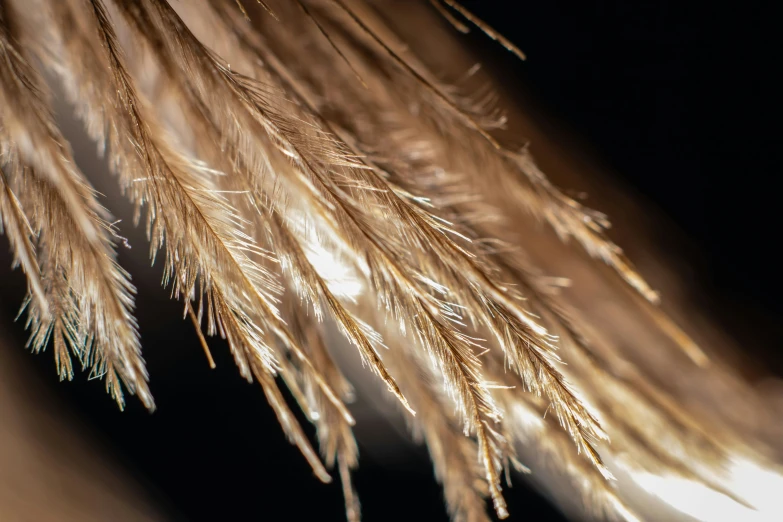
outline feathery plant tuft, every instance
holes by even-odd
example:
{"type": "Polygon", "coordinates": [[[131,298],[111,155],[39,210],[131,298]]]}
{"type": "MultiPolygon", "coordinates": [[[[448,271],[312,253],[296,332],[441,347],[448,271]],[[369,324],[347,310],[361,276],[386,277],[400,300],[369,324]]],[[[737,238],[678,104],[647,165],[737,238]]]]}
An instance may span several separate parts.
{"type": "MultiPolygon", "coordinates": [[[[299,448],[319,479],[328,483],[336,472],[342,482],[348,520],[359,521],[361,508],[350,475],[360,460],[347,404],[352,389],[332,355],[350,345],[405,412],[411,428],[426,443],[454,521],[487,521],[486,497],[500,518],[508,516],[501,477],[525,468],[516,450],[530,446],[571,483],[591,517],[634,521],[637,517],[603,458],[645,487],[645,477],[674,478],[703,486],[743,506],[761,509],[765,504],[734,486],[726,464],[740,462],[775,469],[762,444],[713,418],[695,416],[667,389],[655,385],[575,308],[522,250],[536,248],[509,231],[508,223],[531,216],[546,222],[563,241],[570,239],[611,268],[641,298],[637,302],[695,367],[707,366],[707,356],[655,306],[659,298],[607,235],[608,219],[560,192],[537,166],[526,147],[507,147],[495,136],[505,120],[490,96],[466,96],[434,75],[408,50],[367,0],[191,0],[0,0],[0,213],[2,229],[29,284],[24,304],[33,352],[52,346],[61,379],[72,379],[77,365],[104,379],[107,389],[122,408],[125,394],[135,395],[153,410],[134,312],[134,286],[116,260],[117,233],[111,215],[74,161],[70,147],[53,118],[46,77],[58,82],[89,134],[104,152],[125,196],[135,204],[137,225],[146,227],[151,257],[164,265],[164,281],[194,324],[210,362],[208,336],[226,338],[241,376],[258,383],[290,441],[299,448]],[[318,451],[301,428],[279,385],[283,383],[316,429],[318,451]],[[324,321],[335,324],[347,343],[327,338],[324,321]]],[[[454,0],[421,0],[460,32],[478,29],[521,58],[524,53],[454,0]]]]}

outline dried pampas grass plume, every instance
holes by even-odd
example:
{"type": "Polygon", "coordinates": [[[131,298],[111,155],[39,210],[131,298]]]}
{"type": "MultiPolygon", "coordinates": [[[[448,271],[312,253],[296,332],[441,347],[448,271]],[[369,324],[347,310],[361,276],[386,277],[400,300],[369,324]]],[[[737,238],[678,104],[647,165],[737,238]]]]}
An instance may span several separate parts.
{"type": "MultiPolygon", "coordinates": [[[[28,281],[27,318],[34,352],[53,346],[60,378],[73,378],[73,357],[100,377],[121,407],[125,390],[153,409],[133,308],[134,287],[115,259],[118,237],[110,215],[73,160],[70,147],[54,121],[44,77],[57,80],[91,136],[107,156],[117,180],[146,228],[152,258],[164,254],[164,281],[192,321],[212,366],[207,336],[225,337],[242,377],[258,382],[290,441],[299,448],[320,481],[329,482],[334,469],[342,482],[348,520],[360,520],[360,505],[350,477],[360,460],[347,404],[351,388],[332,355],[343,346],[327,337],[324,322],[333,322],[406,413],[411,429],[426,443],[454,521],[490,520],[484,505],[488,496],[498,517],[507,517],[502,477],[514,469],[527,471],[519,448],[530,448],[574,486],[589,517],[632,521],[639,517],[621,482],[632,480],[682,511],[689,512],[661,486],[679,481],[709,491],[741,511],[780,514],[780,505],[735,483],[731,466],[746,466],[782,481],[768,444],[718,416],[700,415],[678,400],[677,391],[649,379],[644,361],[630,359],[610,335],[591,326],[588,314],[572,305],[524,252],[536,250],[507,225],[533,216],[613,269],[640,298],[633,305],[675,348],[666,355],[701,372],[707,393],[734,378],[709,359],[656,305],[658,296],[606,234],[607,218],[560,192],[537,166],[527,148],[503,145],[494,132],[505,125],[490,96],[466,97],[427,70],[365,0],[194,1],[182,4],[158,0],[0,0],[0,214],[3,230],[28,281]],[[284,383],[317,432],[320,458],[278,385],[284,383]],[[619,485],[608,465],[625,473],[619,485]]],[[[461,33],[476,28],[524,60],[518,48],[454,0],[429,0],[429,6],[461,33]]],[[[751,398],[745,408],[764,408],[751,398]]]]}

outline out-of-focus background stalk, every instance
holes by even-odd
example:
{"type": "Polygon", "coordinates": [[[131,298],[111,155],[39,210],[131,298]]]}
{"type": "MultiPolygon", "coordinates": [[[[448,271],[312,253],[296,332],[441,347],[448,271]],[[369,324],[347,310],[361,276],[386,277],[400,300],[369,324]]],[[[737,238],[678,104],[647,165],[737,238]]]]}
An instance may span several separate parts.
{"type": "MultiPolygon", "coordinates": [[[[491,81],[509,115],[508,137],[527,139],[541,168],[561,187],[589,194],[588,204],[609,214],[614,225],[612,236],[663,296],[663,306],[710,355],[719,357],[757,385],[769,402],[771,416],[783,417],[783,393],[778,379],[782,369],[780,307],[774,297],[782,285],[774,276],[770,245],[779,234],[768,177],[775,173],[764,115],[757,112],[759,100],[737,79],[762,85],[763,64],[758,54],[750,58],[751,40],[730,42],[736,54],[724,54],[726,42],[714,38],[730,20],[706,5],[693,9],[663,2],[586,2],[576,8],[565,2],[464,2],[528,52],[531,62],[523,65],[475,35],[460,37],[421,0],[374,1],[411,50],[445,78],[456,78],[478,60],[487,65],[470,85],[491,81]],[[619,123],[590,124],[600,118],[619,123]]],[[[133,250],[121,249],[120,262],[130,272],[139,291],[137,309],[144,349],[159,410],[150,417],[133,399],[122,414],[102,392],[102,384],[78,375],[74,383],[58,384],[51,356],[24,354],[23,322],[11,323],[24,294],[24,277],[19,271],[0,273],[0,521],[278,520],[279,509],[296,507],[294,519],[339,520],[343,515],[338,485],[321,486],[281,433],[259,390],[241,381],[224,346],[213,343],[218,370],[209,371],[189,322],[181,322],[181,307],[160,288],[160,265],[150,268],[144,232],[131,226],[132,211],[65,105],[58,115],[74,147],[77,160],[98,190],[109,199],[133,250]]],[[[403,424],[376,414],[394,407],[359,382],[355,412],[363,460],[356,478],[366,520],[445,520],[442,498],[423,449],[408,442],[403,424]]],[[[575,248],[564,247],[533,222],[519,224],[519,233],[536,242],[535,258],[550,274],[569,274],[575,281],[571,296],[594,318],[596,328],[609,323],[621,341],[642,336],[624,315],[619,286],[608,284],[606,275],[582,268],[589,263],[575,248]]],[[[508,498],[513,519],[557,520],[562,515],[545,499],[516,479],[508,498]]],[[[736,410],[736,423],[758,424],[763,439],[783,440],[779,424],[744,417],[736,410]]],[[[648,497],[648,512],[668,521],[674,513],[648,497]]],[[[740,25],[754,25],[759,15],[747,7],[737,19],[740,25]]],[[[565,494],[554,499],[566,512],[577,513],[565,494]]],[[[0,266],[11,264],[7,248],[1,248],[0,266]]],[[[770,101],[760,86],[760,100],[770,101]]],[[[540,470],[543,480],[557,480],[540,470]]]]}

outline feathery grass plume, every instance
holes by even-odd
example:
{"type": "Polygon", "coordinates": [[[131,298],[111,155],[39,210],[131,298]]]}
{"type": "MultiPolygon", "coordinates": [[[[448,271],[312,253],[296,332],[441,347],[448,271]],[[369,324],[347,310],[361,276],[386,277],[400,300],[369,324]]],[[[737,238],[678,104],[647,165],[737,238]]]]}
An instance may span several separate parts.
{"type": "MultiPolygon", "coordinates": [[[[618,271],[625,281],[650,303],[658,303],[658,296],[640,276],[623,254],[621,249],[606,238],[605,230],[609,228],[609,220],[601,213],[588,209],[572,198],[565,196],[550,183],[534,162],[527,146],[522,147],[518,152],[503,151],[499,143],[487,133],[481,133],[481,127],[486,130],[505,127],[505,117],[491,110],[491,100],[476,101],[457,97],[448,86],[444,86],[413,56],[407,55],[403,61],[404,44],[393,45],[391,37],[390,42],[384,43],[381,55],[391,55],[394,59],[385,73],[387,82],[382,88],[389,85],[404,89],[401,101],[405,106],[411,99],[421,98],[422,102],[417,108],[419,119],[430,107],[432,122],[441,136],[440,141],[453,135],[453,142],[449,147],[451,164],[463,166],[465,171],[482,174],[473,189],[480,188],[486,200],[496,207],[503,207],[508,219],[524,219],[523,209],[547,220],[563,240],[573,237],[593,256],[600,258],[618,271]],[[536,190],[522,184],[518,174],[520,168],[536,190]],[[473,140],[463,132],[480,132],[486,141],[473,140]],[[438,109],[443,103],[454,113],[463,112],[463,119],[438,109]],[[395,65],[401,65],[408,74],[395,74],[395,65]],[[464,165],[476,164],[476,169],[465,169],[464,165]],[[436,96],[434,101],[425,99],[429,94],[436,96]],[[406,76],[409,86],[403,86],[406,76]],[[487,175],[492,181],[487,184],[487,175]]],[[[694,362],[701,365],[708,364],[708,358],[698,346],[676,323],[654,306],[643,306],[641,311],[650,315],[658,324],[660,329],[673,339],[694,362]]],[[[523,53],[455,2],[446,3],[464,13],[484,31],[518,55],[523,53]]],[[[374,64],[382,63],[377,50],[371,56],[374,64]]],[[[345,25],[338,23],[338,30],[345,25]]],[[[373,52],[365,47],[365,53],[373,52]]]]}
{"type": "MultiPolygon", "coordinates": [[[[423,326],[429,329],[432,335],[429,339],[428,345],[442,349],[446,348],[456,359],[443,363],[450,365],[458,365],[465,361],[469,358],[468,353],[469,348],[459,348],[455,345],[461,341],[463,343],[468,341],[467,347],[473,342],[460,334],[450,338],[450,330],[443,324],[438,324],[435,320],[417,319],[426,321],[423,326]],[[453,355],[456,351],[459,355],[453,355]]],[[[391,208],[394,210],[402,207],[402,213],[399,219],[401,223],[405,220],[412,221],[416,224],[400,232],[412,236],[423,229],[426,232],[428,228],[441,227],[440,223],[434,220],[427,221],[426,214],[416,214],[417,209],[406,207],[400,204],[400,200],[394,199],[390,202],[386,202],[383,208],[391,208]],[[404,214],[406,210],[410,214],[404,214]]],[[[434,303],[438,303],[438,301],[430,301],[434,296],[428,296],[420,289],[415,288],[415,284],[410,278],[406,278],[400,268],[396,268],[390,273],[381,275],[387,279],[387,284],[407,285],[399,288],[406,288],[413,292],[417,293],[418,299],[411,302],[410,307],[414,307],[417,312],[420,310],[424,313],[416,313],[419,318],[427,316],[427,310],[424,310],[422,304],[427,301],[434,303]]],[[[457,256],[461,253],[455,244],[443,241],[443,236],[433,232],[420,238],[417,246],[427,243],[429,244],[442,245],[444,255],[453,257],[457,256]]],[[[455,382],[455,386],[479,386],[475,391],[480,394],[480,387],[477,380],[468,377],[471,372],[468,368],[463,368],[456,373],[463,377],[455,382]]],[[[402,251],[396,252],[394,255],[386,254],[382,248],[377,247],[380,251],[378,270],[382,270],[392,262],[393,258],[402,259],[402,251]]],[[[544,367],[542,371],[536,375],[532,372],[528,371],[528,378],[535,382],[535,378],[542,379],[549,378],[550,374],[555,373],[553,368],[551,367],[544,367]]],[[[479,424],[479,416],[477,415],[479,411],[478,405],[487,399],[482,399],[476,400],[477,396],[473,396],[472,401],[471,414],[473,417],[472,422],[479,424]]],[[[466,267],[478,273],[478,277],[485,277],[484,283],[487,283],[486,275],[481,273],[476,266],[469,263],[459,265],[459,268],[452,268],[453,274],[460,268],[466,267]]],[[[359,231],[368,239],[377,245],[380,241],[374,236],[372,231],[368,231],[366,227],[363,231],[359,231]]],[[[489,462],[488,454],[485,452],[485,462],[487,465],[490,476],[497,477],[496,470],[493,470],[489,462]]],[[[566,403],[572,400],[576,402],[574,399],[570,398],[569,391],[565,390],[566,397],[558,397],[560,405],[566,403]]],[[[442,306],[443,302],[437,305],[441,306],[447,316],[457,317],[455,313],[447,306],[442,306]]],[[[588,423],[581,420],[575,422],[573,417],[567,420],[578,426],[574,431],[575,434],[582,427],[576,423],[579,422],[588,423]]],[[[560,381],[554,381],[553,388],[565,388],[560,381]]],[[[371,183],[376,180],[370,177],[361,179],[365,183],[371,183]]],[[[510,323],[514,324],[516,319],[506,315],[506,320],[510,323]]],[[[490,440],[485,433],[481,433],[479,438],[486,441],[490,440]]],[[[493,492],[499,500],[499,488],[494,486],[493,492]]],[[[405,307],[391,304],[391,308],[396,311],[405,307]]],[[[351,215],[352,209],[348,211],[348,218],[356,222],[355,218],[351,215]]],[[[379,201],[375,206],[376,210],[381,205],[384,205],[384,201],[379,201]]],[[[487,313],[484,318],[488,324],[492,324],[487,313]]],[[[376,185],[375,190],[384,190],[383,185],[376,185]]],[[[446,357],[445,353],[440,353],[441,358],[446,357]]],[[[483,432],[484,428],[480,426],[479,431],[483,432]]],[[[509,336],[514,334],[514,332],[505,334],[509,336]]],[[[492,484],[497,484],[496,478],[492,484]]],[[[381,287],[377,283],[375,287],[381,287]]],[[[518,331],[515,335],[521,335],[518,331]]],[[[531,364],[537,364],[538,360],[531,364]]],[[[499,310],[493,311],[497,314],[499,310]]],[[[573,404],[568,405],[573,408],[573,404]]],[[[585,447],[589,447],[588,443],[585,447]]]]}
{"type": "MultiPolygon", "coordinates": [[[[122,383],[150,409],[154,407],[141,354],[136,322],[132,315],[134,287],[130,284],[128,275],[116,264],[113,244],[117,236],[108,221],[108,213],[98,204],[94,193],[83,176],[76,168],[67,143],[54,123],[40,79],[24,57],[15,32],[21,27],[5,0],[0,5],[0,104],[2,108],[2,146],[4,181],[7,190],[16,190],[23,205],[10,204],[20,221],[24,212],[38,241],[37,259],[44,285],[44,295],[29,301],[28,323],[32,331],[30,343],[35,351],[44,349],[50,337],[54,337],[55,355],[61,378],[71,378],[71,363],[65,346],[69,345],[85,367],[90,367],[92,376],[105,378],[107,389],[119,404],[123,405],[122,383]]],[[[37,286],[35,269],[29,269],[27,273],[33,289],[37,286]]]]}
{"type": "MultiPolygon", "coordinates": [[[[609,227],[609,222],[603,214],[587,209],[575,200],[561,193],[534,164],[526,150],[517,152],[506,149],[482,126],[481,121],[455,101],[430,75],[421,72],[410,62],[388,44],[343,0],[332,1],[382,49],[380,53],[376,52],[376,58],[382,58],[385,54],[391,62],[418,83],[420,100],[439,113],[444,123],[441,128],[446,137],[452,130],[454,141],[478,147],[488,147],[490,154],[495,153],[507,168],[515,169],[523,174],[529,185],[525,189],[519,185],[520,178],[506,176],[493,181],[498,181],[514,201],[527,201],[529,209],[547,220],[563,239],[573,237],[593,256],[601,259],[614,268],[627,282],[648,299],[654,302],[658,300],[658,296],[637,273],[618,247],[607,238],[603,231],[609,227]],[[483,140],[470,139],[469,131],[478,134],[483,140]]],[[[448,1],[449,5],[497,39],[499,35],[473,16],[456,2],[448,1]]],[[[524,58],[514,45],[503,38],[499,42],[524,58]]]]}
{"type": "MultiPolygon", "coordinates": [[[[554,402],[555,411],[581,446],[600,466],[600,461],[591,446],[591,440],[599,435],[591,426],[593,419],[579,404],[578,400],[558,375],[549,358],[547,334],[516,303],[503,295],[500,286],[489,274],[492,269],[481,266],[474,259],[475,251],[469,254],[449,238],[450,228],[447,223],[430,214],[424,209],[407,203],[399,194],[405,194],[399,188],[381,179],[367,175],[368,169],[359,170],[355,187],[362,183],[371,186],[374,194],[390,194],[388,200],[377,199],[371,209],[386,209],[395,216],[394,222],[398,229],[396,235],[409,239],[410,243],[394,253],[381,256],[379,266],[383,269],[383,263],[404,259],[404,250],[409,247],[423,249],[424,245],[437,251],[438,256],[423,259],[429,266],[422,267],[419,259],[415,270],[426,269],[428,273],[415,276],[445,295],[443,301],[431,294],[427,296],[414,288],[409,291],[418,292],[419,298],[439,306],[441,315],[459,322],[460,318],[449,300],[454,300],[468,314],[475,310],[476,315],[467,317],[474,322],[483,323],[500,342],[516,370],[525,375],[526,384],[539,393],[545,391],[554,402]],[[469,288],[465,296],[447,294],[449,288],[469,288]],[[439,266],[432,262],[439,260],[449,262],[439,266]],[[461,279],[460,274],[469,274],[469,280],[461,279]],[[523,345],[529,350],[520,350],[523,345]]],[[[435,346],[449,334],[443,329],[435,329],[432,341],[435,346]]],[[[380,243],[377,233],[365,227],[362,232],[371,242],[380,243]]],[[[390,275],[397,278],[396,285],[404,276],[401,268],[390,275]]],[[[400,289],[414,287],[415,283],[408,279],[400,289]]],[[[421,302],[411,306],[421,306],[421,302]]]]}
{"type": "MultiPolygon", "coordinates": [[[[385,19],[380,4],[359,0],[195,0],[184,4],[160,0],[35,0],[32,10],[21,0],[0,0],[0,225],[28,282],[27,310],[33,350],[43,350],[51,338],[60,377],[72,376],[71,352],[105,379],[110,392],[121,402],[121,384],[152,408],[135,322],[130,278],[115,262],[116,233],[55,123],[39,65],[55,76],[134,207],[137,225],[144,217],[152,259],[164,251],[164,283],[183,304],[213,367],[205,334],[225,337],[242,377],[257,381],[289,440],[298,447],[319,479],[328,483],[335,468],[341,479],[348,521],[360,521],[360,503],[350,475],[360,462],[348,403],[353,391],[334,354],[350,344],[401,406],[413,432],[426,443],[452,519],[458,522],[486,522],[485,498],[491,498],[498,517],[508,516],[500,477],[525,469],[518,456],[537,451],[536,465],[559,474],[591,518],[635,521],[645,516],[621,481],[635,481],[672,504],[672,492],[647,479],[681,481],[702,487],[744,510],[767,508],[772,500],[735,482],[732,465],[779,476],[772,443],[725,413],[738,407],[760,418],[764,407],[745,382],[705,354],[662,310],[623,293],[628,288],[653,304],[658,297],[607,235],[608,219],[567,196],[548,180],[525,147],[506,146],[494,134],[507,122],[490,88],[469,94],[437,76],[385,19]],[[539,266],[552,253],[529,241],[517,227],[538,219],[548,222],[560,240],[574,239],[593,257],[602,259],[621,276],[605,283],[631,304],[623,317],[634,323],[641,340],[622,338],[618,325],[591,325],[592,315],[539,266]],[[704,412],[680,384],[666,380],[673,365],[722,405],[704,412]],[[320,458],[279,386],[281,381],[316,430],[320,458]],[[656,361],[641,336],[655,339],[656,361]],[[329,337],[331,323],[347,343],[329,337]]],[[[475,27],[522,59],[524,53],[455,0],[419,0],[422,7],[463,33],[475,27]]]]}
{"type": "Polygon", "coordinates": [[[36,235],[32,228],[26,215],[23,210],[19,201],[13,190],[9,185],[9,179],[4,170],[0,168],[0,233],[5,233],[8,237],[11,248],[14,253],[14,268],[21,266],[27,277],[29,289],[32,298],[36,300],[36,306],[40,307],[43,313],[48,315],[48,305],[43,288],[44,284],[41,279],[40,269],[35,249],[36,235]]]}
{"type": "Polygon", "coordinates": [[[397,335],[395,348],[400,348],[390,352],[386,359],[395,374],[399,376],[403,388],[420,414],[417,418],[407,419],[414,437],[423,439],[426,444],[435,469],[436,478],[441,482],[448,511],[455,522],[482,522],[490,520],[485,508],[485,498],[489,493],[485,472],[475,457],[477,449],[475,442],[461,433],[459,422],[448,413],[451,400],[442,388],[437,369],[429,361],[418,359],[402,347],[408,342],[397,335]],[[411,367],[418,369],[412,372],[411,367]]]}
{"type": "MultiPolygon", "coordinates": [[[[381,93],[385,87],[396,84],[389,82],[387,77],[383,77],[384,82],[371,84],[369,95],[354,82],[341,82],[339,78],[347,78],[348,71],[343,75],[335,74],[335,63],[328,59],[328,49],[323,51],[321,56],[317,59],[313,57],[313,53],[317,52],[318,47],[300,45],[298,49],[307,49],[308,57],[297,59],[295,53],[287,54],[281,53],[282,58],[275,57],[268,49],[256,48],[256,51],[264,57],[264,62],[273,68],[280,67],[281,62],[298,63],[308,63],[308,68],[300,68],[296,71],[301,78],[295,78],[289,71],[285,71],[280,75],[289,78],[290,88],[295,91],[301,90],[302,86],[320,88],[322,89],[310,99],[321,100],[318,110],[325,111],[333,118],[337,117],[338,126],[342,126],[342,130],[349,127],[353,119],[346,117],[341,119],[339,113],[335,114],[335,110],[346,109],[346,114],[350,113],[358,122],[354,127],[362,130],[356,132],[354,136],[365,137],[383,137],[385,148],[381,148],[382,153],[376,153],[378,147],[365,147],[364,151],[371,155],[388,161],[388,151],[412,151],[429,150],[438,146],[437,142],[430,142],[420,146],[411,146],[411,141],[402,142],[398,144],[390,143],[389,136],[395,134],[390,131],[388,126],[374,128],[367,123],[381,115],[388,120],[389,116],[397,118],[400,114],[404,115],[406,111],[404,107],[398,107],[394,110],[377,105],[377,101],[384,98],[381,93]],[[365,99],[370,99],[375,105],[362,114],[360,102],[365,99]],[[316,76],[320,64],[330,64],[323,67],[324,73],[322,77],[316,76]],[[312,83],[308,84],[308,75],[315,75],[315,79],[309,78],[312,83]],[[319,82],[332,87],[323,87],[319,82]],[[304,81],[300,75],[304,75],[304,81]],[[360,119],[366,117],[365,121],[360,119]],[[331,79],[332,83],[328,83],[331,79]]],[[[358,65],[361,60],[361,55],[353,55],[349,49],[342,47],[343,54],[353,61],[353,68],[369,83],[376,74],[371,71],[376,61],[371,62],[367,69],[358,65]]],[[[422,179],[435,177],[426,172],[416,171],[410,172],[410,169],[402,168],[382,168],[384,175],[398,175],[402,172],[409,174],[409,178],[422,179]]],[[[276,44],[282,45],[291,50],[290,41],[269,35],[277,30],[283,31],[282,25],[271,24],[265,27],[264,33],[267,45],[274,38],[276,44]]],[[[509,249],[505,251],[497,248],[497,242],[476,242],[482,244],[492,245],[500,259],[500,264],[512,262],[519,254],[516,250],[509,249]]],[[[458,163],[467,159],[468,164],[475,161],[478,157],[472,158],[470,152],[461,157],[460,153],[464,148],[449,147],[444,149],[447,153],[459,157],[458,163]]],[[[672,410],[672,401],[658,392],[654,407],[668,411],[672,410]]],[[[473,206],[474,202],[463,196],[462,200],[456,199],[460,205],[459,210],[450,214],[465,218],[470,213],[463,211],[469,202],[473,206]]],[[[568,318],[566,314],[559,312],[558,321],[569,327],[573,332],[575,329],[574,322],[568,318]]],[[[306,25],[311,22],[303,20],[297,31],[301,38],[306,34],[306,25]]],[[[443,183],[433,191],[436,198],[442,194],[443,183]]],[[[336,24],[335,27],[327,26],[329,30],[334,30],[338,34],[344,27],[336,24]]],[[[341,45],[345,43],[333,34],[332,39],[335,45],[341,45]]],[[[433,192],[432,186],[415,192],[430,194],[433,192]]],[[[260,38],[255,32],[247,31],[244,36],[260,38]]],[[[526,275],[517,285],[529,281],[530,277],[526,275]]],[[[440,161],[439,165],[448,164],[443,158],[438,158],[440,161]]],[[[413,119],[419,121],[421,115],[417,112],[413,119]]],[[[313,31],[313,39],[322,37],[313,31]]],[[[557,299],[553,296],[549,301],[557,304],[557,299]]],[[[692,422],[688,429],[696,429],[694,424],[699,425],[692,422]]],[[[442,202],[449,197],[448,193],[445,198],[440,198],[442,202]]],[[[288,19],[281,15],[283,19],[290,23],[288,19]]],[[[479,167],[474,172],[482,172],[479,167]]],[[[587,348],[583,343],[582,349],[587,348]]],[[[433,197],[429,201],[436,201],[433,197]]],[[[526,289],[525,294],[530,297],[526,289]]],[[[649,385],[645,390],[649,392],[649,385]]],[[[354,143],[362,141],[357,139],[354,143]]],[[[437,204],[433,206],[439,207],[441,205],[437,204]]],[[[351,140],[345,139],[346,143],[351,140]]],[[[398,130],[398,134],[403,132],[398,130]]],[[[411,135],[408,130],[407,135],[411,135]]],[[[454,192],[459,194],[459,190],[454,192]]],[[[471,219],[466,220],[470,223],[471,219]]],[[[413,186],[422,186],[414,184],[413,186]]],[[[703,427],[700,431],[704,431],[703,427]]]]}
{"type": "MultiPolygon", "coordinates": [[[[583,448],[600,463],[590,444],[590,440],[600,435],[591,428],[593,421],[589,413],[580,407],[578,401],[558,375],[547,350],[550,344],[547,334],[514,300],[508,298],[491,274],[495,269],[488,261],[476,256],[476,252],[467,252],[449,237],[452,230],[448,223],[431,214],[425,209],[412,204],[399,195],[405,192],[389,182],[371,174],[366,169],[357,171],[359,181],[372,187],[374,194],[389,194],[387,200],[375,199],[372,209],[381,208],[394,215],[397,235],[411,241],[400,249],[385,257],[386,261],[404,259],[404,250],[410,248],[435,250],[437,255],[418,260],[415,270],[428,272],[415,275],[442,294],[444,299],[431,295],[423,298],[437,305],[442,316],[458,321],[463,311],[472,322],[482,324],[490,330],[509,358],[512,367],[525,376],[526,385],[539,393],[543,391],[552,399],[556,412],[583,448]],[[452,291],[467,289],[463,296],[452,291]],[[451,302],[456,303],[461,310],[457,311],[451,302]]],[[[363,233],[372,241],[376,241],[377,234],[365,227],[363,233]]]]}
{"type": "MultiPolygon", "coordinates": [[[[261,214],[260,218],[272,229],[271,242],[284,261],[283,269],[290,272],[313,306],[317,306],[319,295],[350,341],[358,347],[363,357],[405,405],[405,400],[381,363],[371,340],[373,334],[343,308],[317,270],[304,256],[300,246],[287,230],[287,225],[278,217],[273,216],[271,207],[281,197],[269,197],[263,186],[263,174],[274,175],[279,178],[285,174],[298,177],[300,173],[292,172],[292,164],[280,160],[293,153],[288,148],[294,145],[285,142],[285,132],[294,133],[293,127],[281,127],[282,124],[296,125],[284,120],[282,110],[276,110],[271,104],[285,101],[265,94],[263,86],[226,68],[195,38],[170,8],[153,3],[148,6],[142,3],[134,6],[125,6],[125,13],[153,20],[159,20],[163,27],[179,28],[173,32],[155,31],[153,26],[137,26],[151,42],[161,42],[164,47],[160,54],[165,64],[181,68],[180,75],[191,74],[190,82],[197,86],[192,92],[197,105],[209,108],[208,121],[224,136],[221,149],[228,149],[236,159],[233,168],[237,186],[248,192],[252,209],[261,214]],[[252,139],[259,131],[267,134],[267,138],[252,139]]],[[[334,157],[334,165],[351,164],[350,157],[334,157]]],[[[304,147],[317,147],[324,139],[313,144],[305,143],[304,147]]],[[[284,178],[274,180],[282,185],[284,178]]]]}
{"type": "Polygon", "coordinates": [[[576,454],[569,438],[552,420],[545,417],[546,407],[538,400],[520,400],[510,391],[515,388],[508,388],[501,393],[512,425],[511,431],[518,443],[524,446],[536,448],[539,461],[543,461],[543,466],[551,468],[565,476],[579,496],[586,515],[591,519],[630,522],[639,521],[638,515],[621,498],[614,484],[609,482],[592,466],[576,454]]]}
{"type": "MultiPolygon", "coordinates": [[[[109,19],[101,3],[93,2],[91,7],[95,15],[94,28],[101,37],[113,78],[105,83],[117,89],[104,91],[104,97],[118,95],[116,100],[106,100],[105,106],[91,108],[92,112],[110,114],[110,124],[134,136],[137,149],[133,150],[118,140],[113,140],[112,154],[116,163],[132,165],[130,172],[121,165],[117,169],[137,204],[148,203],[148,231],[155,251],[165,244],[167,259],[165,281],[173,282],[175,295],[182,295],[187,301],[199,299],[199,318],[206,307],[209,334],[218,332],[227,339],[243,376],[258,380],[291,440],[301,449],[320,479],[328,481],[329,477],[285,403],[273,379],[279,363],[275,353],[275,336],[305,361],[305,355],[293,339],[277,309],[278,295],[282,290],[277,276],[258,259],[274,260],[273,255],[258,246],[255,240],[243,230],[248,223],[229,202],[214,183],[215,172],[173,148],[166,133],[147,108],[148,104],[138,94],[126,69],[109,19]]],[[[325,388],[327,396],[340,405],[343,415],[350,416],[320,376],[315,380],[325,388]]]]}
{"type": "MultiPolygon", "coordinates": [[[[342,485],[347,518],[348,522],[357,522],[361,519],[359,499],[351,480],[351,471],[359,465],[358,447],[350,425],[344,418],[324,396],[322,392],[306,374],[302,372],[301,377],[305,394],[300,404],[306,405],[309,418],[315,424],[321,452],[327,467],[332,468],[337,466],[342,485]]],[[[297,339],[307,351],[316,367],[341,397],[350,398],[353,393],[352,387],[342,374],[327,351],[322,332],[317,324],[302,321],[307,316],[301,312],[301,302],[298,306],[290,299],[288,308],[291,326],[297,339]]]]}

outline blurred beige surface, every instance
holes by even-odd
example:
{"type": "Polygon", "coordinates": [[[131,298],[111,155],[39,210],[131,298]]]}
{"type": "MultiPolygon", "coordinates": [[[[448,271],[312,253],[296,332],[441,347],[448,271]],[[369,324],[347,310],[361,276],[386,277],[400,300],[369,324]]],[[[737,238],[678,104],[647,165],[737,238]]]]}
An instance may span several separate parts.
{"type": "Polygon", "coordinates": [[[148,522],[164,520],[134,482],[123,473],[122,467],[111,459],[90,434],[74,423],[73,419],[58,410],[58,401],[20,364],[20,357],[32,357],[4,336],[3,332],[10,318],[0,320],[0,522],[148,522]]]}

